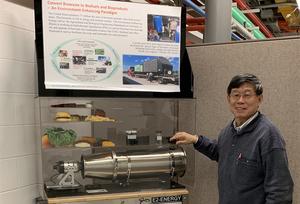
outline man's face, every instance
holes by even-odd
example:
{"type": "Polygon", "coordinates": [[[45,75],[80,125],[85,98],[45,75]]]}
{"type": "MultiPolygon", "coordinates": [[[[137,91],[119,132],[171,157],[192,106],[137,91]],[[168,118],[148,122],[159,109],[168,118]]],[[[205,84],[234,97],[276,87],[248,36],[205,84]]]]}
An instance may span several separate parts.
{"type": "Polygon", "coordinates": [[[244,83],[238,88],[236,88],[232,89],[230,95],[228,96],[227,97],[230,109],[234,116],[236,122],[238,126],[242,125],[248,119],[257,111],[262,101],[262,95],[258,96],[256,95],[254,86],[252,84],[248,83],[244,83]]]}

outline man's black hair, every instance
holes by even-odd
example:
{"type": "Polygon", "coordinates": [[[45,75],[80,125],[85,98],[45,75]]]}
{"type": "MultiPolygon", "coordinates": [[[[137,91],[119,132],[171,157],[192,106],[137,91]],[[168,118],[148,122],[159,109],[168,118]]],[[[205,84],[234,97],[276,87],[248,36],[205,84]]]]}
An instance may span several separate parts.
{"type": "Polygon", "coordinates": [[[261,81],[255,76],[256,75],[246,73],[247,74],[240,74],[233,77],[229,84],[227,88],[227,94],[230,95],[232,89],[237,88],[239,88],[242,84],[247,83],[248,83],[252,84],[255,90],[256,94],[256,95],[260,95],[263,93],[263,89],[261,81]]]}

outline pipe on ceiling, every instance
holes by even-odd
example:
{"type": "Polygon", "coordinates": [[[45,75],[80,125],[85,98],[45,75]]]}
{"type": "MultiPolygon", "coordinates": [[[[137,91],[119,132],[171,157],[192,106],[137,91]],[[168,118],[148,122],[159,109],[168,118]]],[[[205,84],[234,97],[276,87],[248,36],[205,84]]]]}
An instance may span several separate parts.
{"type": "Polygon", "coordinates": [[[186,30],[189,31],[196,31],[203,32],[205,29],[205,25],[190,25],[186,27],[186,30]]]}
{"type": "Polygon", "coordinates": [[[244,36],[247,39],[256,39],[256,38],[253,33],[252,33],[246,28],[242,25],[236,20],[233,17],[232,22],[232,28],[237,30],[237,32],[244,36]]]}
{"type": "Polygon", "coordinates": [[[203,17],[187,17],[186,22],[188,24],[204,24],[205,22],[205,18],[203,17]]]}
{"type": "Polygon", "coordinates": [[[236,7],[233,6],[232,9],[232,14],[233,18],[237,20],[240,24],[245,26],[245,27],[249,29],[253,29],[253,33],[257,40],[258,39],[264,39],[266,38],[264,34],[260,31],[258,27],[256,28],[254,24],[236,7]]]}
{"type": "MultiPolygon", "coordinates": [[[[271,32],[257,16],[256,14],[252,13],[247,13],[246,15],[254,24],[255,25],[259,27],[261,31],[267,38],[271,38],[274,37],[272,33],[271,32]]],[[[250,7],[246,4],[244,0],[234,0],[237,4],[239,9],[244,10],[250,10],[250,7]]]]}
{"type": "Polygon", "coordinates": [[[187,6],[191,7],[193,9],[199,14],[200,14],[200,15],[205,17],[205,11],[202,9],[197,5],[190,0],[183,0],[183,3],[187,6]]]}
{"type": "Polygon", "coordinates": [[[232,32],[231,38],[236,41],[242,40],[238,35],[232,32]]]}
{"type": "Polygon", "coordinates": [[[160,4],[160,0],[145,0],[151,4],[160,4]]]}

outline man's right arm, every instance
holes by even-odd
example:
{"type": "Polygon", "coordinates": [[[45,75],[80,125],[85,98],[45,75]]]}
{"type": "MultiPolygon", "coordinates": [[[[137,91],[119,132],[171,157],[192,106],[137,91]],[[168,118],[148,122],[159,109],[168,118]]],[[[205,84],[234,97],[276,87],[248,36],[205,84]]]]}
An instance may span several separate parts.
{"type": "Polygon", "coordinates": [[[195,149],[202,153],[208,157],[212,160],[218,161],[218,145],[216,140],[211,140],[206,137],[202,136],[193,135],[185,132],[177,132],[174,136],[170,138],[170,141],[176,141],[176,144],[193,144],[195,149]]]}
{"type": "Polygon", "coordinates": [[[217,161],[218,161],[219,155],[218,148],[218,144],[216,140],[212,140],[204,136],[202,136],[200,135],[197,142],[194,144],[194,148],[205,155],[212,160],[217,161]]]}

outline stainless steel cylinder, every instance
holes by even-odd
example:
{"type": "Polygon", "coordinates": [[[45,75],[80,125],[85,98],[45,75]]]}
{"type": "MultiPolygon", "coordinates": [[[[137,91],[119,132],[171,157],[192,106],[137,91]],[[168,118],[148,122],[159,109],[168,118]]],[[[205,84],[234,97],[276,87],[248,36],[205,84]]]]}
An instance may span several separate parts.
{"type": "Polygon", "coordinates": [[[184,150],[180,147],[176,149],[167,149],[155,148],[147,151],[143,150],[130,152],[115,152],[94,154],[82,156],[82,166],[83,164],[82,173],[82,177],[95,177],[105,179],[113,179],[111,180],[122,179],[136,178],[147,177],[155,177],[160,176],[163,174],[168,174],[172,177],[177,175],[179,176],[183,176],[185,171],[186,165],[186,154],[184,150]]]}

